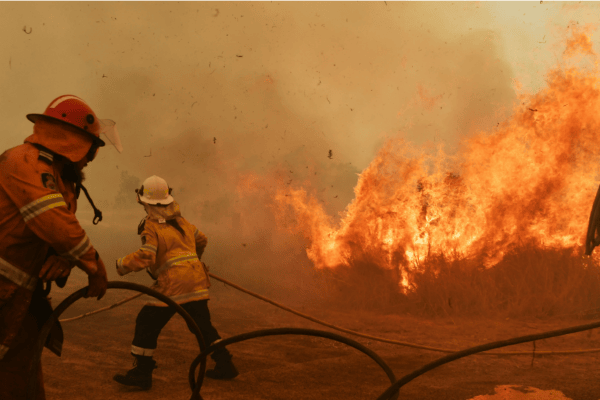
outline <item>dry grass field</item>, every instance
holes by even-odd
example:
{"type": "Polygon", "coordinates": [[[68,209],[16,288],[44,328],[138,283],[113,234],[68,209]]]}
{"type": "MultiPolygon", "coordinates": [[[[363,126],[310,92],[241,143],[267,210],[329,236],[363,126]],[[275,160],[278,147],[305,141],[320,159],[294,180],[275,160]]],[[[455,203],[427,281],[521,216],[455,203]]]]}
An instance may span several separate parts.
{"type": "MultiPolygon", "coordinates": [[[[45,350],[43,360],[47,400],[112,399],[189,399],[191,392],[187,380],[188,367],[198,351],[196,342],[180,317],[175,316],[163,330],[155,356],[159,366],[154,373],[154,385],[150,392],[142,392],[121,386],[112,380],[113,374],[131,368],[132,358],[129,353],[136,315],[144,300],[138,299],[118,308],[76,321],[64,323],[65,343],[61,359],[45,350]]],[[[252,400],[273,399],[375,399],[390,385],[384,373],[368,356],[344,345],[324,339],[302,336],[280,336],[255,339],[229,346],[240,374],[234,381],[205,380],[201,393],[205,400],[244,399],[252,400]]],[[[599,353],[561,356],[471,356],[440,367],[416,379],[401,389],[401,399],[447,400],[545,398],[559,399],[596,400],[600,398],[599,353]]],[[[286,304],[300,311],[342,327],[371,335],[436,347],[462,349],[488,342],[591,322],[580,315],[547,317],[527,315],[508,317],[506,313],[470,315],[448,312],[426,315],[431,306],[422,308],[422,312],[392,311],[381,303],[370,309],[364,302],[349,302],[352,306],[344,308],[339,297],[337,302],[286,304]]],[[[303,319],[219,283],[213,283],[210,307],[214,324],[224,337],[266,328],[295,327],[331,330],[303,319]]],[[[392,369],[398,378],[444,354],[351,337],[379,354],[392,369]]],[[[536,342],[536,351],[600,348],[600,332],[594,330],[536,342]]],[[[131,295],[129,291],[110,290],[103,301],[81,299],[61,317],[66,318],[107,305],[131,295]]],[[[53,291],[55,305],[84,282],[80,274],[75,273],[65,289],[53,291]]],[[[504,349],[532,351],[532,343],[527,343],[504,349]]],[[[381,290],[381,300],[390,298],[381,290]]],[[[411,300],[405,298],[404,307],[411,300]]]]}

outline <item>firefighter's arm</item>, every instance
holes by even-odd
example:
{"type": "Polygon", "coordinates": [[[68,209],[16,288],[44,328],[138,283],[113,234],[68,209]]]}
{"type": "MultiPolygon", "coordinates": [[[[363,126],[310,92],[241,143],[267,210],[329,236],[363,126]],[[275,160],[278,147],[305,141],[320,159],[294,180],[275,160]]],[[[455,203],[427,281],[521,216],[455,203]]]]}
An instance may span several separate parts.
{"type": "Polygon", "coordinates": [[[126,256],[121,258],[116,261],[117,272],[121,276],[125,275],[131,272],[136,272],[153,266],[156,261],[156,255],[158,243],[157,236],[153,229],[147,226],[146,226],[141,234],[142,246],[134,252],[126,256]]]}
{"type": "Polygon", "coordinates": [[[195,229],[195,234],[194,232],[196,247],[196,253],[198,257],[198,259],[201,259],[201,257],[207,244],[207,238],[202,232],[197,229],[195,229]]]}
{"type": "Polygon", "coordinates": [[[62,194],[58,192],[52,166],[45,163],[35,158],[33,152],[13,152],[6,155],[0,164],[0,183],[7,194],[17,207],[24,221],[33,233],[56,250],[58,255],[72,262],[88,274],[90,286],[85,297],[95,297],[102,298],[107,288],[106,272],[103,264],[92,244],[73,213],[67,207],[62,194]]]}
{"type": "Polygon", "coordinates": [[[68,260],[67,258],[56,255],[50,255],[45,262],[40,272],[39,277],[45,281],[49,281],[56,280],[57,286],[64,287],[66,279],[60,280],[60,278],[65,278],[69,275],[72,268],[76,265],[87,272],[87,266],[93,262],[96,266],[96,270],[92,273],[88,273],[88,281],[89,287],[85,297],[97,297],[99,301],[105,294],[107,287],[107,277],[104,264],[95,250],[92,248],[79,260],[68,260]],[[93,260],[87,260],[88,257],[93,258],[93,260]]]}

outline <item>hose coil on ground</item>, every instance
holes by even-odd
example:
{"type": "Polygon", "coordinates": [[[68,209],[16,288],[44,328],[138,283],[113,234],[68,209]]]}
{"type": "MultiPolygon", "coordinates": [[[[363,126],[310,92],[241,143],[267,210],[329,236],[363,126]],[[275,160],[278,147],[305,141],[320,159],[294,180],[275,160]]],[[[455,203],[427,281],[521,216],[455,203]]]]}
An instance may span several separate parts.
{"type": "Polygon", "coordinates": [[[575,333],[600,327],[600,322],[596,322],[590,324],[575,326],[567,328],[530,335],[518,337],[477,346],[450,354],[440,358],[406,375],[393,384],[376,399],[379,400],[387,400],[392,394],[397,393],[400,388],[419,376],[427,372],[444,364],[478,353],[489,350],[513,345],[528,342],[575,333]]]}
{"type": "MultiPolygon", "coordinates": [[[[147,294],[162,301],[177,311],[189,325],[196,337],[200,348],[200,354],[191,362],[188,379],[192,390],[191,400],[202,400],[200,393],[206,367],[206,357],[217,348],[255,338],[276,335],[305,335],[321,337],[340,342],[357,349],[372,358],[385,372],[392,384],[376,400],[397,399],[401,387],[423,374],[439,366],[464,357],[489,350],[547,338],[560,336],[592,329],[600,328],[600,322],[577,326],[499,341],[477,346],[450,354],[434,361],[406,375],[397,381],[391,369],[376,353],[357,342],[345,337],[330,332],[299,328],[281,328],[261,330],[242,334],[225,339],[206,347],[200,331],[198,327],[190,316],[182,307],[166,296],[142,285],[126,282],[108,282],[108,288],[127,289],[147,294]],[[194,373],[199,364],[201,366],[195,380],[194,373]]],[[[87,286],[73,293],[60,303],[42,328],[36,347],[30,371],[28,386],[27,400],[31,400],[35,398],[37,370],[45,342],[52,326],[66,309],[76,301],[86,294],[87,286]]]]}
{"type": "MultiPolygon", "coordinates": [[[[123,289],[132,290],[147,294],[160,300],[172,307],[181,315],[191,328],[197,339],[200,349],[200,353],[193,361],[190,366],[189,375],[190,388],[192,389],[191,400],[202,400],[200,392],[203,382],[206,365],[206,358],[217,348],[255,338],[276,335],[304,335],[321,337],[340,342],[356,349],[364,353],[376,362],[384,371],[392,384],[396,381],[395,375],[389,366],[374,352],[356,341],[330,332],[300,328],[285,328],[269,329],[250,332],[228,338],[206,347],[201,333],[198,327],[191,317],[183,308],[168,297],[154,290],[142,285],[128,282],[116,282],[110,281],[107,289],[123,289]],[[199,364],[201,366],[195,380],[194,373],[199,364]]],[[[66,309],[86,294],[87,286],[71,294],[58,305],[42,328],[36,346],[34,356],[30,370],[28,385],[27,400],[34,400],[37,387],[37,369],[46,340],[52,326],[66,309]]],[[[397,392],[385,397],[387,399],[397,399],[397,392]]]]}
{"type": "MultiPolygon", "coordinates": [[[[44,346],[53,324],[57,321],[60,315],[70,306],[86,294],[88,288],[87,286],[74,292],[60,303],[53,312],[42,328],[36,346],[30,370],[27,395],[27,400],[34,400],[37,388],[37,367],[39,364],[44,346]]],[[[206,347],[201,332],[197,325],[188,313],[178,304],[168,297],[152,289],[142,285],[128,282],[121,282],[109,281],[107,289],[124,289],[137,291],[154,297],[172,307],[182,316],[196,337],[201,353],[206,347]]],[[[200,391],[204,377],[204,373],[206,368],[206,359],[204,358],[201,362],[197,383],[192,390],[192,400],[201,400],[200,391]]]]}
{"type": "MultiPolygon", "coordinates": [[[[211,345],[200,353],[192,363],[189,372],[189,377],[190,387],[195,387],[194,376],[194,372],[197,366],[206,359],[206,357],[218,348],[255,338],[278,335],[297,335],[314,336],[329,339],[345,344],[358,350],[366,354],[378,364],[384,371],[393,385],[396,380],[395,375],[388,365],[373,351],[361,344],[351,339],[330,332],[311,329],[299,328],[288,328],[279,328],[260,330],[242,334],[225,339],[211,345]]],[[[396,400],[399,394],[396,392],[385,396],[384,399],[396,400]]]]}

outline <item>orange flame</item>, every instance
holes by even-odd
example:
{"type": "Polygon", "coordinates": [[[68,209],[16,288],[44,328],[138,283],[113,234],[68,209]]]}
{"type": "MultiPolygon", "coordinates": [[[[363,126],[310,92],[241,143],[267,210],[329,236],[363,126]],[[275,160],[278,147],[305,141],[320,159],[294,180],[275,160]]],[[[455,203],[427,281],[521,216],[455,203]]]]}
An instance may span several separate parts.
{"type": "MultiPolygon", "coordinates": [[[[511,118],[493,133],[479,133],[463,140],[456,156],[446,155],[441,146],[430,152],[416,149],[400,139],[389,139],[371,163],[360,175],[354,191],[355,197],[342,214],[340,223],[335,225],[314,194],[307,193],[308,181],[300,188],[278,183],[273,193],[278,221],[291,221],[290,229],[305,236],[309,242],[307,254],[317,268],[347,267],[352,259],[367,259],[383,267],[405,272],[417,268],[428,255],[443,253],[446,257],[474,259],[487,267],[497,264],[507,252],[524,244],[545,248],[577,249],[582,246],[590,210],[598,183],[598,167],[600,159],[600,96],[597,71],[586,71],[576,68],[555,69],[548,74],[547,88],[534,95],[521,95],[511,118]]],[[[581,45],[590,55],[584,36],[578,36],[569,45],[570,50],[581,45]]],[[[408,274],[403,273],[399,285],[409,286],[408,274]]]]}

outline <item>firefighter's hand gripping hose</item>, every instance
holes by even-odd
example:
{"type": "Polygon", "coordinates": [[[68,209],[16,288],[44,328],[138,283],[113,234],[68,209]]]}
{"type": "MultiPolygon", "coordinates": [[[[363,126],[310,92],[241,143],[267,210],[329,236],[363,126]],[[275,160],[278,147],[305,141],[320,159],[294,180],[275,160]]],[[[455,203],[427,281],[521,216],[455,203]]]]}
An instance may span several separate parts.
{"type": "MultiPolygon", "coordinates": [[[[192,363],[189,372],[189,381],[192,392],[190,400],[202,400],[200,393],[206,367],[206,357],[218,347],[260,337],[276,335],[306,335],[327,338],[355,348],[372,358],[385,372],[392,384],[396,379],[390,367],[373,351],[355,341],[333,333],[309,329],[297,328],[283,328],[254,331],[224,339],[206,348],[200,330],[188,313],[179,305],[168,297],[145,286],[128,282],[108,282],[108,283],[108,288],[126,289],[140,292],[159,299],[175,309],[184,319],[193,330],[200,348],[200,353],[192,363]],[[194,377],[194,373],[199,364],[200,365],[197,381],[194,377]]],[[[35,350],[35,355],[31,365],[28,386],[27,400],[35,399],[37,373],[37,369],[45,343],[53,324],[57,321],[59,316],[70,306],[86,294],[87,286],[70,295],[59,304],[42,328],[35,350]]],[[[394,393],[384,398],[397,400],[398,394],[394,393]]]]}

